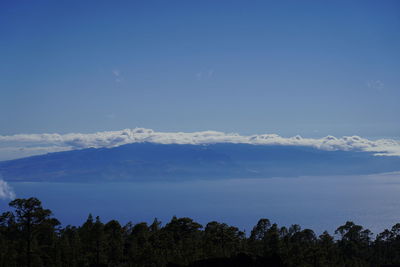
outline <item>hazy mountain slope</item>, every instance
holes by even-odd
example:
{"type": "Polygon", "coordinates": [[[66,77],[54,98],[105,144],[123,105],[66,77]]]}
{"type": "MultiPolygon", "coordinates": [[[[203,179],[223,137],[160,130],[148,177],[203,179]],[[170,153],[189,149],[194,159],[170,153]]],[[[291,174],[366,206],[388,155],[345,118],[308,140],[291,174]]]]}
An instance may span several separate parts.
{"type": "Polygon", "coordinates": [[[270,177],[275,176],[322,175],[347,174],[363,174],[396,171],[400,171],[400,157],[381,157],[365,152],[325,151],[308,147],[237,144],[183,145],[172,144],[134,143],[113,148],[87,149],[53,153],[8,161],[0,162],[0,172],[7,181],[94,181],[183,180],[193,178],[209,179],[224,178],[270,177]]]}

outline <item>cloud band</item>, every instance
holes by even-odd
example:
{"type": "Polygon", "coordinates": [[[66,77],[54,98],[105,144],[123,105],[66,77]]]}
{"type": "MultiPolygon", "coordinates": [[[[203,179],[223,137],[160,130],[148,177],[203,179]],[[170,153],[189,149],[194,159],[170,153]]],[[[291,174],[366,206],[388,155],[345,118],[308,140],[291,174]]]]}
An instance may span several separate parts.
{"type": "Polygon", "coordinates": [[[53,152],[87,148],[114,147],[126,144],[140,142],[148,142],[164,144],[192,144],[197,145],[219,143],[237,143],[259,145],[277,145],[300,146],[308,146],[323,150],[365,151],[368,152],[373,152],[377,155],[396,156],[400,156],[400,142],[396,140],[388,139],[371,140],[357,136],[346,136],[339,138],[332,136],[328,136],[321,138],[304,138],[300,136],[296,136],[287,138],[274,134],[251,135],[245,136],[234,133],[227,133],[215,131],[205,131],[188,133],[182,132],[157,132],[150,129],[140,128],[126,129],[118,131],[109,131],[86,134],[79,133],[61,134],[21,134],[5,136],[0,136],[0,160],[3,160],[53,152]]]}

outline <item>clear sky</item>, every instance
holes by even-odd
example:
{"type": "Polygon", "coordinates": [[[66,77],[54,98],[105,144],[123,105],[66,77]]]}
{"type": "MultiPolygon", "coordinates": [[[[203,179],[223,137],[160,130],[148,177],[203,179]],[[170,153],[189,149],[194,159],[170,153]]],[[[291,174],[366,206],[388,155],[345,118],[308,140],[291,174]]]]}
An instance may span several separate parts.
{"type": "Polygon", "coordinates": [[[0,4],[0,135],[23,133],[58,133],[79,132],[83,133],[139,127],[151,128],[160,131],[185,131],[214,130],[244,134],[275,133],[287,136],[299,134],[307,137],[331,135],[359,135],[373,138],[400,137],[400,1],[185,1],[20,1],[2,0],[0,4]]]}

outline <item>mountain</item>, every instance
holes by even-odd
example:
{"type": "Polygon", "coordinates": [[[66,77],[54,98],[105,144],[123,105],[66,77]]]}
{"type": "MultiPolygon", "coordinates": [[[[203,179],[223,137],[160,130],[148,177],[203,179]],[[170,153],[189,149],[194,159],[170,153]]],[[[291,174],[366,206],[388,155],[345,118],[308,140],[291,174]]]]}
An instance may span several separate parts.
{"type": "Polygon", "coordinates": [[[326,151],[304,146],[280,146],[223,143],[204,145],[158,144],[152,143],[134,143],[112,148],[93,148],[54,153],[0,162],[0,174],[8,181],[42,181],[57,182],[156,181],[164,180],[169,181],[192,179],[249,178],[288,177],[308,175],[339,175],[368,174],[385,172],[400,171],[400,157],[392,156],[376,156],[368,152],[340,151],[326,151]]]}

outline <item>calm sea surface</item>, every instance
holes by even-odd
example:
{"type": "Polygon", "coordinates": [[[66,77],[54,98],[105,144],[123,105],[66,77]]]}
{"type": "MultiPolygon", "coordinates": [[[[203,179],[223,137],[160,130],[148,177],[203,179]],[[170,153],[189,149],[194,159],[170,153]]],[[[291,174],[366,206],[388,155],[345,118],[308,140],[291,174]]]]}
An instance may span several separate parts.
{"type": "MultiPolygon", "coordinates": [[[[166,224],[174,214],[179,217],[188,216],[205,225],[209,221],[215,220],[237,226],[248,233],[260,218],[267,218],[281,225],[299,224],[304,228],[310,228],[320,232],[327,230],[331,233],[339,226],[350,220],[362,225],[377,233],[400,221],[400,173],[357,176],[307,177],[292,178],[240,179],[210,181],[200,180],[185,182],[135,183],[107,183],[93,184],[71,183],[10,183],[19,198],[34,196],[39,198],[45,207],[51,209],[56,217],[65,224],[81,225],[90,213],[101,218],[105,222],[111,219],[117,219],[124,223],[131,221],[135,223],[143,221],[151,222],[155,216],[166,224]]],[[[6,210],[8,201],[0,200],[0,211],[6,210]]]]}

